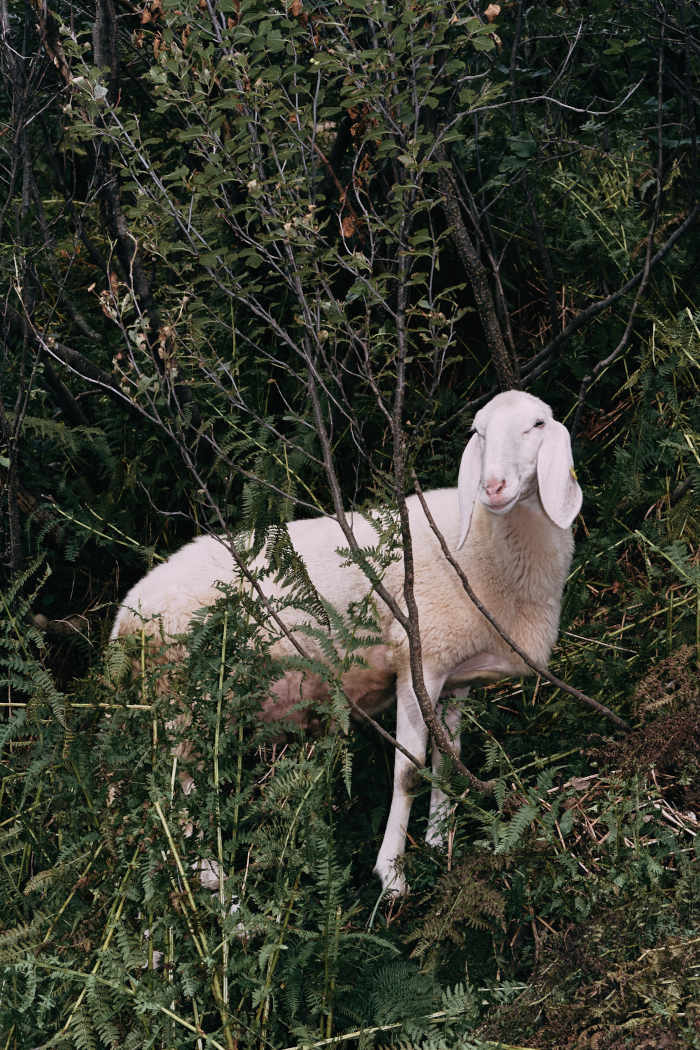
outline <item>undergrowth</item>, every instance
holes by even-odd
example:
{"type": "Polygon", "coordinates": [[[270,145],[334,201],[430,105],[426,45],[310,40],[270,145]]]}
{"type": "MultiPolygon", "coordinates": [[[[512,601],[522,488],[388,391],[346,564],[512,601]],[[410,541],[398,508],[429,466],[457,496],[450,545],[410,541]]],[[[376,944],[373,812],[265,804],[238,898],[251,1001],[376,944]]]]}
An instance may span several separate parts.
{"type": "MultiPolygon", "coordinates": [[[[500,1045],[609,1048],[695,1045],[699,933],[697,926],[697,667],[693,645],[680,645],[606,700],[634,721],[629,734],[600,737],[600,722],[545,685],[488,687],[462,705],[467,761],[496,780],[494,797],[478,797],[453,775],[447,854],[419,844],[420,824],[429,782],[423,787],[406,868],[412,891],[407,901],[387,906],[370,874],[389,790],[390,756],[373,738],[348,731],[347,714],[328,708],[315,711],[318,735],[306,739],[290,724],[262,725],[258,709],[279,669],[250,623],[250,609],[230,593],[194,624],[186,661],[143,671],[138,638],[130,651],[115,645],[69,696],[52,687],[42,635],[17,629],[44,577],[39,563],[7,600],[3,645],[15,700],[2,732],[0,867],[3,907],[0,937],[0,1027],[7,1050],[38,1046],[87,1048],[319,1046],[336,1036],[350,1046],[481,1047],[500,1045]],[[206,889],[198,881],[198,863],[211,857],[226,875],[206,889]],[[177,773],[192,772],[197,788],[185,796],[177,773]],[[172,754],[184,737],[195,744],[191,754],[172,754]],[[185,710],[186,726],[172,723],[185,710]]],[[[607,622],[588,625],[587,667],[595,669],[598,656],[611,684],[631,668],[611,607],[607,622]]],[[[672,633],[694,631],[696,610],[675,591],[672,633]]],[[[574,620],[562,640],[560,663],[581,659],[581,636],[574,620]]],[[[668,644],[668,618],[661,617],[659,636],[668,644]]]]}

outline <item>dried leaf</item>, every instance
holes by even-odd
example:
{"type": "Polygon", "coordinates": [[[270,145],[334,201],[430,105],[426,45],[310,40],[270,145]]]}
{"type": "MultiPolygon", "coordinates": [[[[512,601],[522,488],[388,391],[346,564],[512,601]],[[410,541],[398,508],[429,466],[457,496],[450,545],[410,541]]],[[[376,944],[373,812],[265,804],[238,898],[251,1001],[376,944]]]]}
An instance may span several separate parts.
{"type": "Polygon", "coordinates": [[[149,0],[144,6],[140,17],[141,24],[147,24],[151,22],[155,22],[159,20],[162,14],[162,0],[149,0]]]}

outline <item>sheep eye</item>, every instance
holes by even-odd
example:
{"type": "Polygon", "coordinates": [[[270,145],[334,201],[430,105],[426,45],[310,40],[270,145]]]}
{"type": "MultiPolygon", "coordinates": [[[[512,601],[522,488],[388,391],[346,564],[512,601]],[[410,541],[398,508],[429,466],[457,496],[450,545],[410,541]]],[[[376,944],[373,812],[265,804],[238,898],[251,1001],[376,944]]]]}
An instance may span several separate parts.
{"type": "Polygon", "coordinates": [[[544,427],[545,423],[545,421],[540,419],[541,420],[537,420],[534,424],[534,427],[539,428],[544,427]]]}

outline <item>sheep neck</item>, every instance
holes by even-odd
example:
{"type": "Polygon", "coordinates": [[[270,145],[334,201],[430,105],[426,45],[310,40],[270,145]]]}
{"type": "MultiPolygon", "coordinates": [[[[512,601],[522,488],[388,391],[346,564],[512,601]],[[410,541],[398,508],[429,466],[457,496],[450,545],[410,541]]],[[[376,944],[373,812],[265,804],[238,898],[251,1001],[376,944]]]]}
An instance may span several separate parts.
{"type": "Polygon", "coordinates": [[[570,530],[562,530],[552,523],[542,508],[539,497],[536,493],[517,504],[508,514],[501,516],[492,514],[479,503],[475,508],[469,540],[465,547],[465,571],[475,564],[469,553],[480,548],[488,557],[489,574],[506,581],[514,596],[529,601],[550,601],[554,595],[552,585],[554,578],[563,589],[573,547],[570,530]]]}

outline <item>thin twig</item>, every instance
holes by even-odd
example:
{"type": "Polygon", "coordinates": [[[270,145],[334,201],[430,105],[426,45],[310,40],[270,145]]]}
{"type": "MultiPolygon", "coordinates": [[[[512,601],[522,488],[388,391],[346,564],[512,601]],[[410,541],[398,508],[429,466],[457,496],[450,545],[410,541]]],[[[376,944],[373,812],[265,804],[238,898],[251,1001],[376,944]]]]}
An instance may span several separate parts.
{"type": "MultiPolygon", "coordinates": [[[[644,276],[646,263],[639,271],[614,292],[585,308],[575,315],[566,327],[541,350],[528,361],[524,367],[522,379],[525,386],[531,378],[535,369],[569,341],[573,334],[590,321],[613,305],[621,298],[637,286],[644,276]]],[[[693,227],[700,211],[700,204],[696,203],[683,221],[668,238],[650,260],[649,266],[650,270],[663,259],[683,235],[693,227]]]]}
{"type": "Polygon", "coordinates": [[[663,165],[663,142],[662,121],[665,19],[662,24],[658,63],[657,86],[657,139],[656,190],[653,211],[646,240],[645,261],[638,287],[622,337],[612,352],[597,363],[590,373],[584,376],[579,390],[574,417],[571,429],[573,439],[577,433],[584,400],[590,388],[601,373],[622,354],[628,344],[640,302],[648,284],[651,272],[654,238],[658,223],[663,193],[662,169],[663,165]]]}

